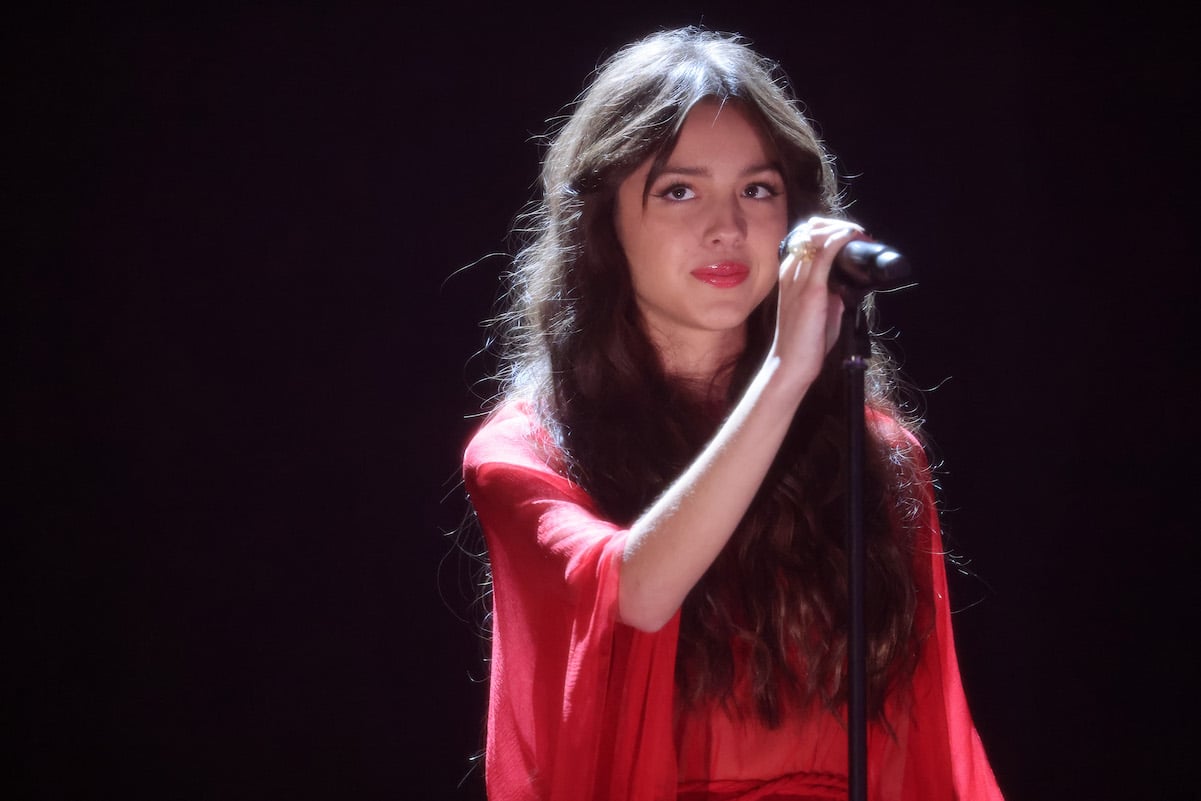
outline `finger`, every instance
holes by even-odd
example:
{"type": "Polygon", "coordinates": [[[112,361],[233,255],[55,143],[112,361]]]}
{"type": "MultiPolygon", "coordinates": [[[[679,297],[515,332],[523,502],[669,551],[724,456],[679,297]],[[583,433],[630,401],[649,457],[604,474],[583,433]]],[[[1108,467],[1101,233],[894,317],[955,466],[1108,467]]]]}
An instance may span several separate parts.
{"type": "Polygon", "coordinates": [[[845,306],[841,296],[837,293],[830,293],[826,321],[826,349],[827,353],[833,348],[838,339],[841,329],[842,318],[845,312],[845,306]]]}
{"type": "Polygon", "coordinates": [[[862,226],[844,221],[837,221],[826,225],[814,226],[812,230],[814,241],[820,241],[820,248],[814,256],[813,268],[808,280],[817,283],[827,284],[837,255],[849,242],[869,238],[862,226]]]}

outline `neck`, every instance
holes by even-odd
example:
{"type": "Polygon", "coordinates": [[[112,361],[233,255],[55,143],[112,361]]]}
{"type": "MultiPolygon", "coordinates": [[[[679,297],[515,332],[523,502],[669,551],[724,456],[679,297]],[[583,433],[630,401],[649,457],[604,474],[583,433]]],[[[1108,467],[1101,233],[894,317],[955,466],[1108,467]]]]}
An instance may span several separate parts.
{"type": "Polygon", "coordinates": [[[669,336],[648,326],[647,333],[658,354],[665,373],[671,379],[685,386],[695,388],[698,396],[706,400],[715,401],[724,398],[730,379],[733,366],[745,347],[746,341],[745,326],[734,330],[726,331],[701,331],[691,332],[686,336],[669,336]]]}

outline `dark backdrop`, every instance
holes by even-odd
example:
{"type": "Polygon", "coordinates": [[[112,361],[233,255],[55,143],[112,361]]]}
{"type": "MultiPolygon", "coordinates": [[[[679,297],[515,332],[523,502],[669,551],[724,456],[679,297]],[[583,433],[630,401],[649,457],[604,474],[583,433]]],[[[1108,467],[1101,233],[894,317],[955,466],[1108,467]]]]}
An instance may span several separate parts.
{"type": "Polygon", "coordinates": [[[435,8],[419,14],[390,6],[271,4],[232,10],[39,12],[4,30],[11,235],[9,458],[11,511],[8,665],[16,667],[5,728],[17,737],[15,798],[342,799],[480,799],[480,781],[468,758],[481,743],[486,668],[472,586],[478,565],[450,537],[465,510],[456,471],[485,364],[476,358],[508,228],[533,187],[539,151],[531,137],[577,93],[601,55],[657,27],[696,22],[743,33],[786,68],[850,181],[853,214],[912,259],[919,286],[880,300],[908,375],[921,388],[943,480],[947,533],[977,575],[954,582],[963,680],[1000,780],[1012,799],[1194,798],[1196,598],[1192,320],[1195,44],[1183,22],[1149,6],[1122,12],[935,7],[736,8],[698,1],[683,11],[607,5],[595,11],[435,8]]]}

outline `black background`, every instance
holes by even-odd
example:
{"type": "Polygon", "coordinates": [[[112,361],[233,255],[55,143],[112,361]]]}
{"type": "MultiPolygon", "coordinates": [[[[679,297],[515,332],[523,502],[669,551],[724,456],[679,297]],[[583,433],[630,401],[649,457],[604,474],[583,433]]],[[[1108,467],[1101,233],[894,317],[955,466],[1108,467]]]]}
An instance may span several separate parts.
{"type": "Polygon", "coordinates": [[[273,4],[195,11],[62,10],[11,21],[4,33],[9,175],[10,291],[10,515],[7,658],[17,798],[330,799],[480,799],[480,781],[468,758],[480,746],[486,675],[472,584],[476,566],[450,536],[465,510],[456,472],[485,363],[471,357],[480,346],[509,225],[532,191],[539,151],[532,137],[581,89],[592,66],[621,43],[657,28],[697,22],[742,33],[783,64],[850,182],[853,214],[912,260],[919,286],[880,300],[908,376],[924,389],[929,432],[942,465],[947,534],[979,576],[954,582],[964,684],[1001,784],[1011,799],[1195,798],[1196,549],[1193,319],[1196,42],[1184,20],[1152,6],[1116,10],[780,4],[697,4],[586,9],[273,4]]]}

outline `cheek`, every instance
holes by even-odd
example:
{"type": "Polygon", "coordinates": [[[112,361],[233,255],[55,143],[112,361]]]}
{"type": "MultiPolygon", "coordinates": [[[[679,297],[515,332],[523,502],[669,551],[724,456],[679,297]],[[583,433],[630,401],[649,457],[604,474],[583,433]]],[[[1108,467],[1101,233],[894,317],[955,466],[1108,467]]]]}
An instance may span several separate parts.
{"type": "Polygon", "coordinates": [[[617,219],[617,235],[628,264],[633,283],[637,286],[655,282],[672,262],[672,246],[675,241],[669,230],[640,215],[635,219],[617,219]]]}
{"type": "Polygon", "coordinates": [[[632,269],[645,260],[645,255],[647,250],[648,238],[643,219],[637,213],[623,212],[623,206],[619,205],[614,215],[614,228],[617,241],[632,269]]]}
{"type": "Polygon", "coordinates": [[[771,270],[770,268],[763,271],[757,277],[754,298],[755,307],[767,300],[778,283],[778,270],[771,270]]]}
{"type": "Polygon", "coordinates": [[[643,242],[632,251],[627,251],[626,255],[631,284],[636,294],[642,295],[648,292],[654,292],[656,287],[661,286],[667,278],[666,272],[663,268],[664,260],[660,253],[656,252],[648,243],[643,242]]]}
{"type": "Polygon", "coordinates": [[[647,251],[647,243],[642,237],[628,235],[629,232],[619,233],[619,239],[631,277],[631,280],[635,287],[641,284],[647,271],[647,266],[651,261],[651,255],[647,251]]]}
{"type": "Polygon", "coordinates": [[[765,237],[774,241],[777,247],[787,234],[789,229],[788,214],[786,206],[782,204],[771,209],[761,220],[761,227],[765,237]]]}

